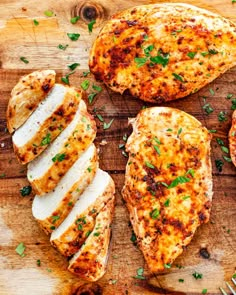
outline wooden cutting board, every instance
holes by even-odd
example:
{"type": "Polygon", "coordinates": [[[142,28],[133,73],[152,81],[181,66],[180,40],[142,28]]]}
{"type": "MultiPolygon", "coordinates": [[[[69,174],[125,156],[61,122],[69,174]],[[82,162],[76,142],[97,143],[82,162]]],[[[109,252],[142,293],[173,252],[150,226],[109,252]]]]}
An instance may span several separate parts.
{"type": "MultiPolygon", "coordinates": [[[[1,0],[0,5],[0,176],[0,295],[23,295],[32,294],[36,295],[99,294],[132,294],[136,295],[167,294],[201,294],[203,289],[208,289],[208,294],[219,294],[219,286],[224,286],[224,281],[229,280],[236,268],[236,184],[235,180],[236,170],[232,164],[224,161],[223,171],[219,173],[215,166],[215,159],[222,159],[223,153],[215,140],[220,137],[228,147],[227,133],[230,127],[231,117],[231,101],[225,97],[229,94],[236,96],[236,68],[231,70],[199,92],[186,98],[165,105],[178,108],[192,114],[209,129],[216,129],[212,142],[212,156],[214,187],[214,196],[211,221],[199,229],[191,243],[170,269],[163,274],[155,277],[149,273],[140,252],[130,239],[132,233],[126,209],[121,197],[121,191],[124,180],[124,168],[127,160],[117,146],[123,142],[123,136],[130,133],[126,118],[135,116],[145,104],[127,95],[119,95],[106,88],[96,97],[93,104],[88,107],[92,113],[95,107],[107,123],[114,119],[113,123],[108,130],[103,130],[101,122],[97,119],[98,131],[96,142],[100,149],[100,167],[111,174],[116,184],[116,207],[107,273],[101,280],[93,284],[88,284],[67,271],[67,260],[50,246],[49,239],[40,229],[38,225],[32,217],[31,210],[33,195],[22,197],[19,191],[22,187],[28,184],[26,178],[26,168],[18,163],[14,155],[10,136],[6,130],[5,113],[11,90],[21,76],[37,69],[56,69],[58,81],[69,72],[67,65],[77,62],[81,65],[70,78],[71,85],[79,86],[84,79],[90,79],[91,83],[99,84],[93,81],[91,76],[84,78],[82,73],[88,69],[87,64],[89,49],[105,20],[118,11],[135,5],[153,3],[158,1],[132,1],[122,0],[110,1],[106,0],[94,1],[31,1],[1,0]],[[87,24],[93,16],[97,13],[97,22],[91,35],[88,31],[87,24]],[[25,257],[18,256],[15,249],[21,241],[26,245],[25,257]],[[213,106],[214,112],[207,116],[203,109],[204,99],[213,106]],[[139,267],[144,268],[145,281],[133,278],[139,267]],[[67,33],[81,33],[79,41],[73,42],[68,39],[67,33]],[[222,123],[217,120],[220,111],[227,111],[227,121],[222,123]],[[70,23],[71,16],[80,15],[81,19],[74,25],[70,23]],[[196,271],[204,276],[197,280],[191,275],[196,271]],[[47,10],[53,11],[53,17],[46,17],[43,12],[47,10]],[[65,51],[57,48],[59,44],[68,45],[65,51]],[[23,63],[19,57],[25,57],[30,63],[23,63]],[[37,266],[37,260],[41,260],[41,267],[37,266]],[[106,139],[107,145],[99,144],[106,139]],[[40,24],[35,26],[34,19],[40,24]]],[[[222,14],[236,22],[236,5],[230,0],[212,0],[192,1],[184,1],[222,14]]],[[[91,86],[88,92],[93,92],[91,86]]]]}

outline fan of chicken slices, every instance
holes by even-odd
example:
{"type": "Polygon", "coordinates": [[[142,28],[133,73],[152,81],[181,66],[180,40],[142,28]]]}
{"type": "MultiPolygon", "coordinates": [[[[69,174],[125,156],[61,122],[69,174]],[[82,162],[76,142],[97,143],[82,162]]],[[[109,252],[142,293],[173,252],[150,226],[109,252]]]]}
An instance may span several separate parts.
{"type": "Polygon", "coordinates": [[[202,224],[208,222],[209,218],[212,199],[212,180],[210,154],[210,144],[211,136],[207,129],[202,126],[200,122],[193,117],[180,110],[166,107],[154,107],[141,111],[136,118],[129,120],[133,127],[133,132],[127,142],[126,147],[129,157],[126,168],[125,183],[123,190],[123,196],[130,214],[130,219],[140,248],[151,271],[155,273],[161,271],[170,266],[177,257],[183,252],[183,248],[190,243],[197,228],[202,224]]]}
{"type": "Polygon", "coordinates": [[[63,255],[72,256],[68,269],[81,277],[90,281],[95,281],[105,274],[107,262],[111,231],[111,226],[115,201],[114,197],[115,189],[114,182],[108,174],[98,168],[98,152],[93,142],[96,135],[96,126],[94,118],[88,113],[81,90],[55,83],[55,72],[50,70],[34,72],[21,78],[12,91],[7,110],[7,122],[9,130],[12,134],[14,150],[19,161],[23,164],[28,163],[27,177],[36,194],[33,203],[33,215],[47,234],[51,234],[51,242],[63,255]]]}
{"type": "Polygon", "coordinates": [[[221,16],[188,4],[176,3],[161,3],[134,7],[113,15],[103,28],[94,43],[90,53],[89,66],[96,79],[102,81],[113,90],[122,94],[125,90],[129,90],[132,95],[146,101],[159,103],[181,98],[197,91],[236,64],[236,25],[221,16]]]}

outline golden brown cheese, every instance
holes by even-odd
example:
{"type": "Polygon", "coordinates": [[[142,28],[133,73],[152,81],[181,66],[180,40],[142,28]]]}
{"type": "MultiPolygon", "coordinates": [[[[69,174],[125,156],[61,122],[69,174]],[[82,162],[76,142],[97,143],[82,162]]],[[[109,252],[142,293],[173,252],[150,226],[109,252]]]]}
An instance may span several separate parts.
{"type": "Polygon", "coordinates": [[[89,66],[96,79],[102,81],[113,90],[122,94],[125,90],[129,90],[132,95],[146,101],[161,103],[183,97],[197,91],[236,64],[236,28],[234,24],[218,15],[190,5],[178,3],[163,3],[157,4],[138,6],[116,14],[106,23],[94,43],[90,53],[89,66]]]}
{"type": "Polygon", "coordinates": [[[211,135],[195,118],[179,110],[165,107],[157,107],[146,109],[141,111],[136,118],[130,121],[133,126],[133,132],[127,141],[126,148],[129,153],[129,158],[126,168],[125,185],[123,189],[123,196],[128,208],[132,225],[140,247],[151,271],[155,273],[162,270],[172,264],[176,257],[182,253],[183,247],[189,244],[197,228],[200,224],[208,222],[212,198],[212,182],[210,154],[210,145],[211,135]]]}
{"type": "Polygon", "coordinates": [[[232,115],[232,125],[229,132],[229,139],[230,155],[233,163],[236,167],[236,110],[235,110],[232,115]]]}
{"type": "Polygon", "coordinates": [[[115,198],[113,197],[103,208],[99,213],[96,218],[96,222],[93,230],[80,249],[73,257],[70,261],[69,264],[68,270],[86,280],[91,281],[96,281],[104,275],[106,268],[108,257],[109,248],[111,232],[111,225],[114,212],[115,198]]]}
{"type": "Polygon", "coordinates": [[[7,126],[10,133],[14,131],[24,123],[28,118],[32,112],[36,109],[38,105],[47,95],[55,84],[55,79],[56,73],[52,70],[42,70],[33,72],[21,78],[15,86],[12,91],[7,110],[7,126]]]}

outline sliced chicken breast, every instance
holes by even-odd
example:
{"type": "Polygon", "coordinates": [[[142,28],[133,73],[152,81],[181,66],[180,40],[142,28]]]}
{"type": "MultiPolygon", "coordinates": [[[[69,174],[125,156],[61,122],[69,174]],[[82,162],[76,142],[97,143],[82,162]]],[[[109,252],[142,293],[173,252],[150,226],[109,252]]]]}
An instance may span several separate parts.
{"type": "Polygon", "coordinates": [[[103,208],[99,213],[96,218],[96,222],[93,230],[84,243],[80,249],[73,257],[69,262],[68,270],[86,280],[91,281],[96,281],[102,277],[106,271],[106,267],[108,259],[109,248],[111,233],[111,227],[112,219],[114,214],[114,210],[115,198],[113,197],[103,208]]]}
{"type": "Polygon", "coordinates": [[[89,63],[90,71],[94,74],[96,79],[102,81],[113,90],[122,94],[126,89],[134,96],[146,101],[160,103],[180,98],[197,91],[204,86],[232,67],[236,65],[236,25],[219,15],[194,6],[182,3],[157,3],[148,5],[141,5],[115,14],[104,26],[94,43],[90,53],[89,63]]]}
{"type": "Polygon", "coordinates": [[[77,252],[94,228],[96,217],[97,215],[113,196],[115,192],[115,188],[114,183],[112,179],[109,174],[99,169],[98,170],[93,180],[83,193],[79,198],[72,210],[67,217],[59,227],[53,231],[51,237],[50,241],[62,254],[66,256],[70,256],[77,252]]]}
{"type": "Polygon", "coordinates": [[[60,84],[56,84],[45,100],[40,103],[37,108],[28,119],[14,134],[12,138],[14,150],[19,160],[23,165],[31,161],[41,153],[61,132],[72,120],[78,108],[78,106],[82,96],[81,92],[76,91],[74,88],[66,87],[60,84]]]}
{"type": "Polygon", "coordinates": [[[60,180],[79,157],[88,147],[93,141],[96,135],[96,124],[94,119],[87,111],[85,102],[81,100],[76,113],[72,121],[61,133],[52,144],[51,143],[44,152],[33,161],[29,163],[28,167],[27,176],[37,195],[42,195],[51,191],[54,189],[60,180]]]}
{"type": "Polygon", "coordinates": [[[212,198],[212,170],[210,156],[210,147],[211,135],[197,119],[182,111],[166,107],[153,107],[141,111],[136,118],[130,121],[133,127],[133,132],[126,143],[126,149],[129,153],[129,159],[126,167],[125,184],[122,194],[130,214],[130,219],[140,248],[151,271],[155,273],[170,267],[173,262],[183,251],[184,247],[188,245],[197,229],[200,225],[209,221],[212,198]]]}
{"type": "Polygon", "coordinates": [[[33,202],[32,207],[33,216],[34,216],[46,233],[50,233],[61,224],[66,217],[72,209],[79,196],[81,195],[86,188],[91,182],[94,177],[98,167],[98,159],[97,150],[94,144],[91,145],[78,159],[67,172],[64,176],[60,181],[53,191],[41,196],[36,195],[33,202]]]}
{"type": "Polygon", "coordinates": [[[7,126],[10,133],[11,133],[21,126],[29,117],[33,111],[37,108],[38,104],[46,97],[54,85],[56,73],[52,70],[42,70],[33,72],[28,75],[22,77],[13,89],[11,93],[11,97],[8,104],[7,113],[7,126]]]}
{"type": "Polygon", "coordinates": [[[235,167],[236,165],[236,110],[235,110],[232,115],[232,124],[229,133],[229,140],[230,154],[232,161],[235,167]]]}

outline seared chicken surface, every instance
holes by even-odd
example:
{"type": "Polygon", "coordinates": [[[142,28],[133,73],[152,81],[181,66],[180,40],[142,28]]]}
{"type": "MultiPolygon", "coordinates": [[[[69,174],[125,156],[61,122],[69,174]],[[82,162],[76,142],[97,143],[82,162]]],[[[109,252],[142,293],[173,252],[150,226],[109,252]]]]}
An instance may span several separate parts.
{"type": "Polygon", "coordinates": [[[179,110],[166,107],[154,107],[140,111],[137,118],[129,120],[133,127],[133,132],[127,142],[126,147],[129,157],[126,168],[125,183],[123,190],[123,196],[130,214],[130,219],[141,250],[151,271],[155,273],[164,270],[165,267],[170,266],[173,262],[183,251],[184,246],[188,245],[199,225],[208,222],[209,218],[212,198],[212,182],[210,154],[210,146],[211,134],[195,118],[179,110]]]}
{"type": "Polygon", "coordinates": [[[102,81],[113,90],[122,94],[125,90],[129,90],[132,95],[146,101],[157,103],[181,98],[197,91],[236,64],[236,28],[234,24],[221,16],[188,4],[176,3],[162,3],[134,7],[114,15],[104,26],[94,43],[90,53],[89,66],[96,79],[102,81]]]}
{"type": "Polygon", "coordinates": [[[232,124],[229,133],[229,139],[230,155],[233,163],[236,167],[236,110],[235,110],[232,115],[232,124]]]}

